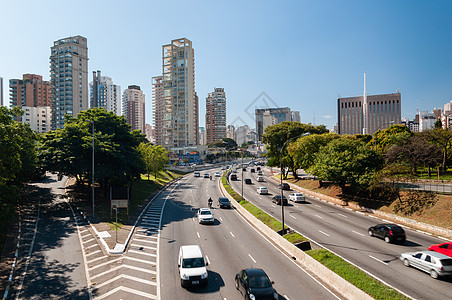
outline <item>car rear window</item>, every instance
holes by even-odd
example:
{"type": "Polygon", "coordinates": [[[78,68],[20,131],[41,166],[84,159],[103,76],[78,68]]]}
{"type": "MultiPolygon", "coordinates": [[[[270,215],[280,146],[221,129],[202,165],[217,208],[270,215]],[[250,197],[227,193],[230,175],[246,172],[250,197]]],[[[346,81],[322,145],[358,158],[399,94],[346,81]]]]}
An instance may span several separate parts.
{"type": "Polygon", "coordinates": [[[444,259],[440,260],[443,266],[451,266],[452,264],[452,259],[444,259]]]}
{"type": "Polygon", "coordinates": [[[391,231],[392,230],[395,232],[400,233],[404,232],[403,228],[399,227],[391,227],[391,231]]]}

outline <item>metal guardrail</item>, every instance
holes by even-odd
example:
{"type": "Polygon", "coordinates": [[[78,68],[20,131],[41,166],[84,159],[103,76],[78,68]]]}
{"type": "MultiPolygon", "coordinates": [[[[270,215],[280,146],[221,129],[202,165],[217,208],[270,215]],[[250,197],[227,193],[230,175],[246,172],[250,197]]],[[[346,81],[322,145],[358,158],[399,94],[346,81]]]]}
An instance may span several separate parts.
{"type": "Polygon", "coordinates": [[[401,189],[409,190],[422,191],[430,191],[436,193],[452,194],[452,184],[447,182],[441,181],[431,182],[433,181],[425,181],[419,180],[421,181],[415,181],[397,182],[397,183],[401,189]]]}

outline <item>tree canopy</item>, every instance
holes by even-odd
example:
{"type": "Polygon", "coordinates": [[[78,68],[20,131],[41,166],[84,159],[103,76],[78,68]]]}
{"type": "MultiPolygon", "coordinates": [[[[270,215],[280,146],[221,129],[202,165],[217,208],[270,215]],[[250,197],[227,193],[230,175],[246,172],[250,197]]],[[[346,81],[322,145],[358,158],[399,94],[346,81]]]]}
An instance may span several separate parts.
{"type": "MultiPolygon", "coordinates": [[[[149,178],[151,173],[154,173],[154,177],[157,178],[158,172],[163,171],[169,162],[168,153],[164,147],[160,145],[153,145],[149,143],[141,143],[138,148],[143,158],[145,164],[146,172],[149,178]]],[[[187,160],[184,162],[186,163],[189,161],[187,160]]]]}

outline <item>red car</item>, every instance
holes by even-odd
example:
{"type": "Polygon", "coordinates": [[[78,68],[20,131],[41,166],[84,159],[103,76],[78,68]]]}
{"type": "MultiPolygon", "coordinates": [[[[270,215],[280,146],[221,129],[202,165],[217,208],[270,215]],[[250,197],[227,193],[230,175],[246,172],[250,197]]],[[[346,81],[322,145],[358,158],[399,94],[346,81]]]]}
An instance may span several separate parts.
{"type": "Polygon", "coordinates": [[[447,242],[436,245],[432,245],[427,249],[430,251],[434,251],[440,253],[441,253],[450,257],[452,257],[452,243],[448,242],[447,242]]]}

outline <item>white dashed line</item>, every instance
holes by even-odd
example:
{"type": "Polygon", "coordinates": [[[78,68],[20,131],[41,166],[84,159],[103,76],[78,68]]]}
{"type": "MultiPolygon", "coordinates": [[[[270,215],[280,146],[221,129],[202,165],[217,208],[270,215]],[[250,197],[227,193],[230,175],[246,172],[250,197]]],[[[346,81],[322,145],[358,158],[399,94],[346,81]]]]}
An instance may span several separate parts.
{"type": "Polygon", "coordinates": [[[331,236],[330,235],[320,230],[319,231],[319,232],[327,236],[331,236]]]}
{"type": "Polygon", "coordinates": [[[322,219],[324,218],[318,215],[314,215],[317,217],[322,219]]]}
{"type": "Polygon", "coordinates": [[[297,218],[291,215],[288,215],[294,219],[295,219],[297,218]]]}
{"type": "Polygon", "coordinates": [[[319,208],[321,208],[321,206],[316,204],[313,205],[319,208]]]}
{"type": "Polygon", "coordinates": [[[337,214],[342,217],[347,218],[347,216],[340,213],[337,214]]]}
{"type": "Polygon", "coordinates": [[[383,264],[387,265],[389,264],[381,260],[370,255],[369,256],[369,257],[383,264]]]}
{"type": "Polygon", "coordinates": [[[231,231],[230,233],[232,237],[235,237],[233,233],[231,231]]]}
{"type": "Polygon", "coordinates": [[[198,231],[197,234],[198,238],[200,238],[200,235],[198,231]]]}
{"type": "Polygon", "coordinates": [[[420,230],[416,230],[416,231],[427,235],[431,236],[434,234],[431,234],[431,233],[420,230]]]}
{"type": "Polygon", "coordinates": [[[210,265],[210,261],[207,255],[205,255],[206,259],[208,264],[210,265]]]}
{"type": "Polygon", "coordinates": [[[256,263],[255,259],[249,254],[248,255],[254,263],[256,263]]]}
{"type": "Polygon", "coordinates": [[[365,235],[356,231],[352,230],[352,232],[361,236],[363,236],[365,235]]]}

